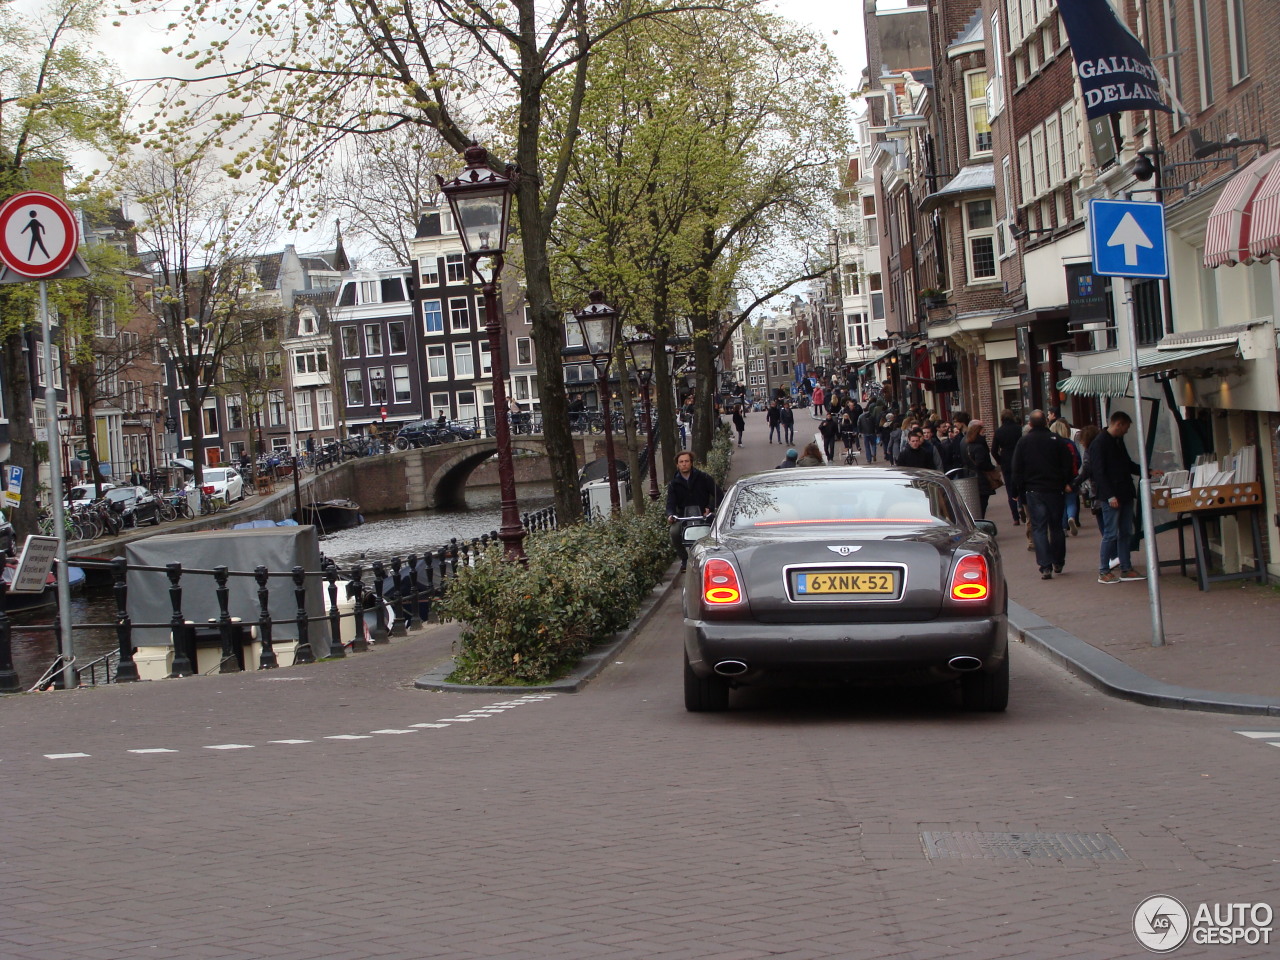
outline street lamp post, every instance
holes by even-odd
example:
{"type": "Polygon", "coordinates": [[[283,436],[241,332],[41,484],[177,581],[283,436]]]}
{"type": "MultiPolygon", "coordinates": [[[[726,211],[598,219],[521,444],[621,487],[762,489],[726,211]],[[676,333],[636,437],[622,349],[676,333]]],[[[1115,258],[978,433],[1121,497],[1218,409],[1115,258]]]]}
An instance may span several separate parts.
{"type": "Polygon", "coordinates": [[[653,355],[656,343],[653,336],[646,334],[631,339],[626,342],[642,388],[642,401],[646,427],[647,451],[647,464],[649,479],[649,499],[655,501],[659,498],[655,460],[655,447],[656,433],[652,420],[650,396],[650,386],[653,376],[653,355]]]}
{"type": "Polygon", "coordinates": [[[608,387],[608,372],[617,340],[618,324],[618,312],[604,302],[604,294],[596,289],[589,294],[590,303],[582,311],[575,311],[575,317],[580,327],[587,350],[591,356],[597,377],[597,387],[602,408],[611,506],[612,514],[620,514],[620,498],[612,426],[612,408],[608,387]]]}
{"type": "Polygon", "coordinates": [[[460,235],[468,265],[480,282],[486,310],[486,331],[489,343],[500,488],[502,520],[498,535],[504,546],[504,558],[509,561],[526,562],[523,542],[525,534],[518,512],[507,405],[503,353],[504,319],[500,311],[498,287],[508,237],[511,200],[514,186],[512,168],[501,174],[489,167],[487,151],[473,142],[465,152],[466,167],[456,179],[447,182],[437,175],[441,190],[449,204],[460,235]]]}

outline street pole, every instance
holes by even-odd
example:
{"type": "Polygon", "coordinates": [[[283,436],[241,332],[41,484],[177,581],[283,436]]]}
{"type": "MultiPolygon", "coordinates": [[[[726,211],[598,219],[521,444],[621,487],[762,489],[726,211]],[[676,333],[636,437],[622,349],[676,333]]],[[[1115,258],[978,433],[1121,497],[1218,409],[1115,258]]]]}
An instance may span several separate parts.
{"type": "Polygon", "coordinates": [[[1136,322],[1131,278],[1124,277],[1123,284],[1129,347],[1132,387],[1134,400],[1140,472],[1139,496],[1143,526],[1148,588],[1152,627],[1152,646],[1159,647],[1165,644],[1159,581],[1159,563],[1155,537],[1155,528],[1151,498],[1150,470],[1140,384],[1140,369],[1138,356],[1136,322]]]}
{"type": "Polygon", "coordinates": [[[502,352],[503,322],[498,302],[497,287],[502,263],[498,259],[491,279],[483,280],[482,287],[486,313],[486,330],[490,349],[492,389],[500,487],[502,521],[497,535],[504,546],[504,560],[523,563],[528,562],[523,546],[525,533],[519,517],[512,453],[505,381],[505,365],[502,352]]]}
{"type": "Polygon", "coordinates": [[[42,279],[39,283],[39,303],[44,351],[46,388],[45,397],[47,432],[51,430],[52,434],[47,443],[51,474],[50,488],[52,501],[51,508],[54,530],[58,540],[56,572],[56,591],[59,610],[60,650],[64,660],[63,675],[64,689],[74,689],[78,684],[77,672],[73,663],[72,614],[70,600],[62,470],[63,466],[58,423],[58,412],[51,326],[48,312],[47,283],[42,279]]]}
{"type": "Polygon", "coordinates": [[[650,484],[649,497],[651,501],[659,500],[659,490],[656,477],[655,448],[656,433],[652,418],[650,396],[650,377],[642,377],[642,388],[643,406],[646,425],[648,460],[647,464],[650,484]]]}

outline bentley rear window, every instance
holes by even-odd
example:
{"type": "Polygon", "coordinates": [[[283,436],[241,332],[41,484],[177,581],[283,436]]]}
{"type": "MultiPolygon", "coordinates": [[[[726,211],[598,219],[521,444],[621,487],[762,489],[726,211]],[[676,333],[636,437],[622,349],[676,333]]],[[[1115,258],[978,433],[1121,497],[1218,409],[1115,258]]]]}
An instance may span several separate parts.
{"type": "Polygon", "coordinates": [[[739,488],[730,507],[729,524],[733,530],[763,530],[828,525],[937,526],[954,524],[957,520],[943,484],[924,478],[850,478],[803,479],[756,482],[739,488]]]}

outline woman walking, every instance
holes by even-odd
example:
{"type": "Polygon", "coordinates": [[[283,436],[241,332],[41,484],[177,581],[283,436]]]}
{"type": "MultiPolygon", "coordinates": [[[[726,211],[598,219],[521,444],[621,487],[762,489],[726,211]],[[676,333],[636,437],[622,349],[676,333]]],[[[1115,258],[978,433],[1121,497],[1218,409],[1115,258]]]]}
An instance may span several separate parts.
{"type": "Polygon", "coordinates": [[[970,421],[966,432],[962,455],[965,467],[975,473],[979,484],[980,519],[985,518],[986,509],[993,490],[989,474],[997,469],[996,465],[992,460],[984,433],[984,423],[976,419],[970,421]]]}
{"type": "Polygon", "coordinates": [[[742,404],[738,404],[734,408],[732,416],[733,425],[738,437],[738,446],[743,446],[743,436],[745,429],[745,421],[742,404]]]}

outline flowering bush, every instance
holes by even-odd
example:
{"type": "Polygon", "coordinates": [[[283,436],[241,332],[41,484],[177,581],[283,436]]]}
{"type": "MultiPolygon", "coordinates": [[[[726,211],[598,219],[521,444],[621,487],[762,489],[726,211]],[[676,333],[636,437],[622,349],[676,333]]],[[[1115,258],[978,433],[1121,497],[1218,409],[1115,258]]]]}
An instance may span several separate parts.
{"type": "Polygon", "coordinates": [[[630,623],[640,605],[672,561],[663,507],[654,503],[642,517],[629,512],[609,520],[530,535],[524,542],[529,561],[525,566],[503,562],[501,544],[492,544],[472,567],[464,567],[449,584],[437,608],[442,619],[460,620],[465,624],[451,682],[482,685],[535,685],[563,676],[589,648],[630,623]]]}

